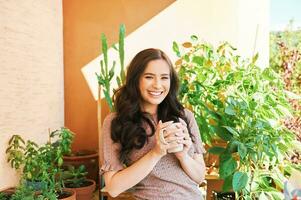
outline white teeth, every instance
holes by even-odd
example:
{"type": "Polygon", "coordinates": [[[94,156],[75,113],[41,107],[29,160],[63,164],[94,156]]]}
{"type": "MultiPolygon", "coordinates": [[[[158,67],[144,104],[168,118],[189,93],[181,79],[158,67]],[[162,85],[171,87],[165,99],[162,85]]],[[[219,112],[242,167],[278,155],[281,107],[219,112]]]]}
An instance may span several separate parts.
{"type": "Polygon", "coordinates": [[[149,92],[151,95],[158,96],[162,93],[160,92],[149,92]]]}

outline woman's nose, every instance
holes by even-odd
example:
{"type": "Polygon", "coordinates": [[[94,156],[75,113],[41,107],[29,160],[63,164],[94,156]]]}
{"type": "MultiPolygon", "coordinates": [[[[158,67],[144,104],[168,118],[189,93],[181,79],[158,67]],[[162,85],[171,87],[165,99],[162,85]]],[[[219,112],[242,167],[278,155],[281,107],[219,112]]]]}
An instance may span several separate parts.
{"type": "Polygon", "coordinates": [[[161,84],[162,85],[160,80],[156,79],[158,80],[154,80],[153,87],[156,88],[161,88],[161,84]]]}

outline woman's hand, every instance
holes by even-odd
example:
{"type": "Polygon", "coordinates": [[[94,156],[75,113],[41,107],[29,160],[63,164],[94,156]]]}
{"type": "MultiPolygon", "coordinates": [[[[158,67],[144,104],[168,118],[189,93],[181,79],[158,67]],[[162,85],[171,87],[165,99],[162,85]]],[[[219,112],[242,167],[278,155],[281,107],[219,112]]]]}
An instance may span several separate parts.
{"type": "Polygon", "coordinates": [[[182,130],[182,132],[180,134],[182,137],[183,138],[177,141],[179,144],[183,144],[183,151],[177,152],[176,151],[175,155],[178,159],[182,159],[186,157],[188,154],[189,149],[191,148],[192,142],[191,138],[188,131],[186,122],[180,118],[180,122],[179,125],[182,130]]]}
{"type": "Polygon", "coordinates": [[[162,137],[161,132],[167,130],[167,127],[174,123],[172,122],[174,121],[170,121],[162,123],[162,121],[160,120],[156,128],[155,135],[155,145],[153,149],[151,150],[153,154],[157,155],[158,156],[162,157],[167,154],[167,150],[170,148],[173,148],[178,146],[180,144],[176,143],[169,143],[170,141],[170,137],[165,137],[162,142],[162,138],[159,137],[162,137]],[[169,140],[166,140],[167,139],[169,140]]]}

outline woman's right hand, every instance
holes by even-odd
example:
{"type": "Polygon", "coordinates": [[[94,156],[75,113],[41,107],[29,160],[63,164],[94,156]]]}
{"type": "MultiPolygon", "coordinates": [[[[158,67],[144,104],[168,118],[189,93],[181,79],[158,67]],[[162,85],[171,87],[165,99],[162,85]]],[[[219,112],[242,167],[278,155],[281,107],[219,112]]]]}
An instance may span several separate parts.
{"type": "Polygon", "coordinates": [[[160,138],[161,131],[162,131],[173,123],[173,121],[170,121],[162,123],[161,119],[157,125],[155,133],[155,145],[153,149],[151,151],[156,155],[162,157],[167,154],[167,149],[176,147],[179,145],[177,144],[163,143],[161,139],[160,138]]]}

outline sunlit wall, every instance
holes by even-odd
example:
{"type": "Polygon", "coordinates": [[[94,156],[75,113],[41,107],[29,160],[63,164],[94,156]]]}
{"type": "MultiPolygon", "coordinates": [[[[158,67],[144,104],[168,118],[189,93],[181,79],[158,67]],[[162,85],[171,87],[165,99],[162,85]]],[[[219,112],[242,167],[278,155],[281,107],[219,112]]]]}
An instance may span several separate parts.
{"type": "Polygon", "coordinates": [[[0,157],[0,190],[7,187],[15,185],[18,181],[17,173],[10,166],[6,161],[6,156],[5,151],[7,147],[9,138],[14,134],[20,134],[23,138],[32,140],[38,143],[44,143],[48,137],[48,128],[53,130],[62,126],[64,121],[63,76],[62,30],[62,8],[61,1],[45,0],[41,1],[0,1],[0,46],[1,50],[0,57],[0,157]]]}

